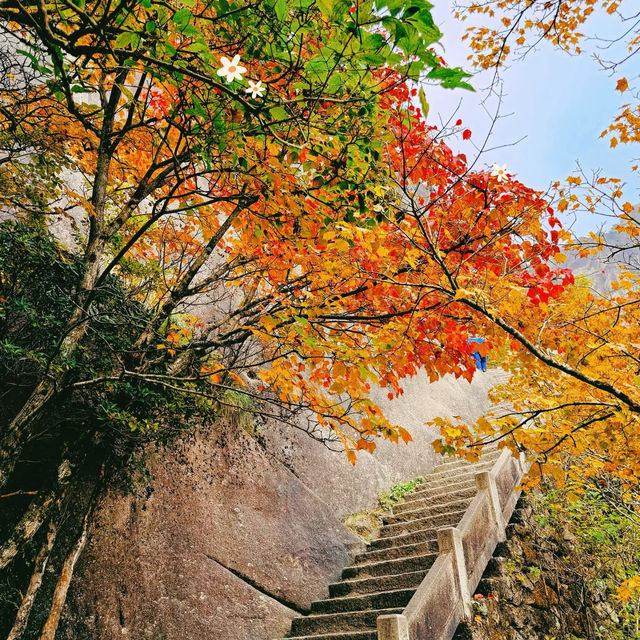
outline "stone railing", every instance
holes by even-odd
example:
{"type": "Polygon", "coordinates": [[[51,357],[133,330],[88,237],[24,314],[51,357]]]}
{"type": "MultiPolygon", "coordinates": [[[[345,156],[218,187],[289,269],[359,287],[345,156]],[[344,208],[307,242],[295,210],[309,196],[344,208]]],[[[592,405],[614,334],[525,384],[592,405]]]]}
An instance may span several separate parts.
{"type": "Polygon", "coordinates": [[[525,468],[521,459],[514,458],[508,450],[504,450],[491,470],[477,473],[475,477],[478,491],[457,527],[446,527],[438,530],[439,555],[402,614],[380,616],[377,620],[378,640],[451,640],[459,623],[470,616],[471,598],[498,543],[505,540],[505,530],[514,510],[519,494],[516,490],[524,474],[525,468]]]}

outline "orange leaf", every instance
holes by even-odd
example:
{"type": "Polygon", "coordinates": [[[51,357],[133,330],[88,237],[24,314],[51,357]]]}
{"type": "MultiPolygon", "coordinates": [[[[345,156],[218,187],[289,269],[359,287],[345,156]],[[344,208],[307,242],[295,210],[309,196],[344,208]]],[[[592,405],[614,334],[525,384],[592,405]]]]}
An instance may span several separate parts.
{"type": "Polygon", "coordinates": [[[627,90],[628,88],[628,83],[627,79],[624,77],[617,81],[616,88],[617,91],[623,92],[627,90]]]}

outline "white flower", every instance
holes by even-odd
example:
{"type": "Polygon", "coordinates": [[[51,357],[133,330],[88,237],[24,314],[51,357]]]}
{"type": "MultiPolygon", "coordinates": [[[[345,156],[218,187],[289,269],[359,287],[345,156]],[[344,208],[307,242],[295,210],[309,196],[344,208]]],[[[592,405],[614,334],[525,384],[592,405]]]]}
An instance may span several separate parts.
{"type": "Polygon", "coordinates": [[[506,167],[506,164],[501,167],[497,164],[493,164],[493,170],[491,176],[496,178],[498,182],[502,182],[508,180],[508,171],[506,167]]]}
{"type": "Polygon", "coordinates": [[[228,83],[230,83],[234,80],[241,81],[243,73],[246,73],[247,69],[239,64],[240,62],[240,55],[235,55],[231,61],[227,58],[223,56],[221,60],[222,67],[217,72],[218,75],[225,78],[228,83]]]}
{"type": "Polygon", "coordinates": [[[253,99],[261,97],[266,90],[266,88],[260,80],[256,82],[252,80],[248,80],[249,88],[246,89],[246,93],[250,93],[253,99]]]}

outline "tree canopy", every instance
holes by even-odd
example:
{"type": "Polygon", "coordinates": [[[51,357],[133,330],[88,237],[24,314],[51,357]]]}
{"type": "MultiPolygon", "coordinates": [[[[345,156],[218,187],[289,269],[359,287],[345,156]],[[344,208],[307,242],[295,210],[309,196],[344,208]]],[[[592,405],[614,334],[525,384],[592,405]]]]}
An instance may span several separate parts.
{"type": "MultiPolygon", "coordinates": [[[[597,293],[562,264],[568,251],[594,252],[603,246],[598,237],[580,244],[562,227],[558,213],[582,201],[572,190],[585,188],[575,176],[554,202],[501,169],[488,169],[454,150],[456,138],[472,135],[459,120],[440,130],[428,122],[428,82],[469,91],[468,72],[448,66],[434,49],[441,36],[426,1],[284,0],[238,3],[225,0],[22,2],[7,0],[0,9],[2,79],[0,85],[0,203],[5,219],[0,228],[0,313],[3,319],[1,393],[12,400],[3,406],[0,439],[0,487],[19,497],[0,545],[0,568],[8,567],[47,522],[53,539],[65,499],[88,477],[97,489],[128,460],[138,443],[170,436],[189,420],[207,422],[228,409],[279,420],[343,449],[353,463],[359,450],[375,451],[377,437],[408,441],[411,433],[389,421],[368,396],[372,385],[386,387],[391,397],[402,394],[402,379],[423,369],[432,381],[448,373],[471,379],[474,372],[468,338],[485,334],[512,377],[500,396],[513,404],[510,414],[469,427],[442,422],[439,450],[475,456],[480,445],[497,437],[543,464],[560,463],[566,451],[580,455],[589,474],[604,468],[630,486],[640,474],[638,451],[638,271],[622,269],[615,292],[597,293]],[[44,464],[33,486],[25,482],[21,459],[26,451],[44,464]]],[[[606,199],[600,187],[606,185],[622,231],[634,242],[639,230],[633,205],[618,202],[615,181],[588,185],[583,202],[595,208],[606,199]]],[[[479,66],[501,63],[509,33],[477,31],[474,42],[479,66]]],[[[53,637],[59,613],[52,609],[41,638],[53,637]]],[[[580,17],[565,25],[560,44],[571,41],[580,17]]],[[[18,638],[29,610],[20,609],[12,633],[18,638]]],[[[78,541],[81,545],[94,502],[88,501],[78,541]]],[[[528,12],[513,2],[497,8],[528,12]]],[[[546,30],[543,17],[531,27],[546,30]]]]}

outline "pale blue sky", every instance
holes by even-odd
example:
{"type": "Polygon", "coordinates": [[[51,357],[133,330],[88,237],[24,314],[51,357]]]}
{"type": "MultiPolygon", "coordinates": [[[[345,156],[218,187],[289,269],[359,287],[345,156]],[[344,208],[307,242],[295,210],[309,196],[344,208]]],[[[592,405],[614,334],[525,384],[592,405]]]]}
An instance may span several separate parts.
{"type": "MultiPolygon", "coordinates": [[[[633,202],[640,201],[639,183],[630,170],[633,158],[640,154],[640,150],[632,145],[610,149],[608,138],[599,138],[600,134],[614,118],[621,104],[632,99],[629,93],[623,96],[615,90],[616,80],[624,75],[630,79],[640,73],[640,56],[631,59],[622,70],[610,77],[590,55],[572,56],[544,43],[522,60],[512,60],[510,68],[501,73],[504,96],[500,111],[503,117],[496,122],[488,147],[508,145],[525,136],[517,145],[486,151],[480,160],[480,165],[505,164],[524,183],[543,190],[553,181],[562,180],[574,173],[577,160],[587,172],[601,168],[604,175],[619,177],[626,181],[625,197],[633,202]]],[[[452,146],[472,159],[477,153],[472,143],[481,145],[493,120],[480,103],[487,95],[483,89],[490,84],[492,72],[483,72],[470,79],[478,92],[451,91],[433,87],[427,88],[427,97],[430,104],[429,120],[438,125],[440,118],[447,119],[461,101],[458,116],[473,133],[472,139],[465,142],[459,139],[452,146]]],[[[449,16],[449,3],[439,3],[433,9],[434,18],[443,32],[444,57],[449,65],[472,70],[466,59],[469,51],[461,39],[465,26],[449,16]]],[[[575,230],[581,233],[602,221],[580,219],[575,230]]],[[[605,22],[597,17],[591,26],[600,36],[605,22]]],[[[489,98],[487,105],[491,114],[495,112],[497,101],[489,98]]],[[[609,21],[610,28],[620,26],[609,21]]]]}

